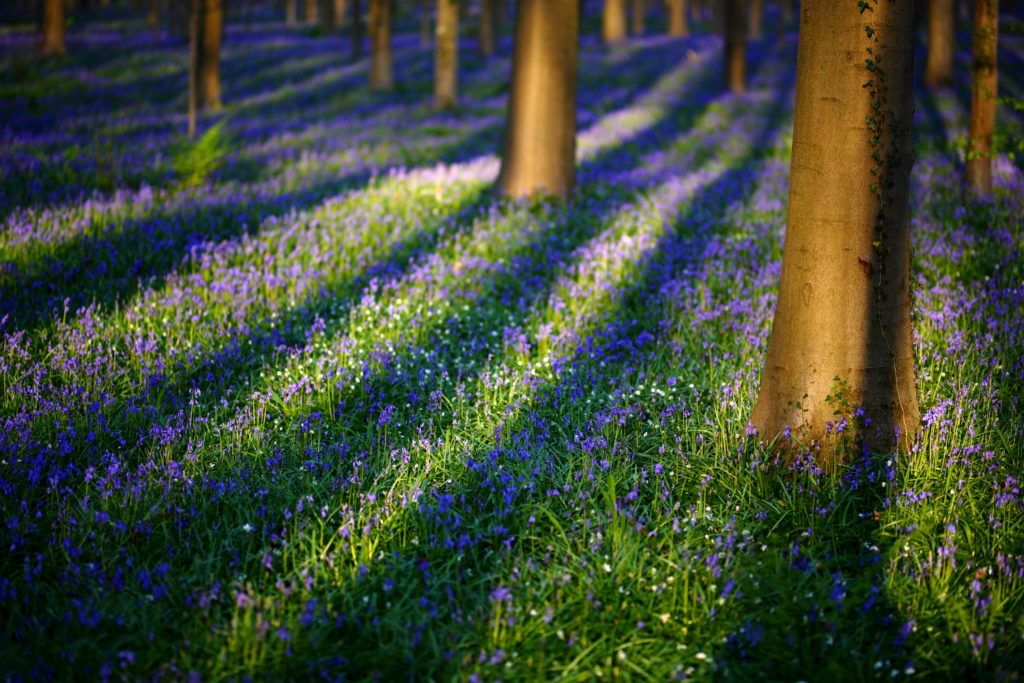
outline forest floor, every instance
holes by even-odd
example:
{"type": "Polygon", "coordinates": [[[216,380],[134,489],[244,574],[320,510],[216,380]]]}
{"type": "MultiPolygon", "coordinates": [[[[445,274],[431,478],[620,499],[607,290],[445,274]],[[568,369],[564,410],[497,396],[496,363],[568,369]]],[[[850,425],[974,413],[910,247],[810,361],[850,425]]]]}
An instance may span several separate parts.
{"type": "MultiPolygon", "coordinates": [[[[996,191],[983,201],[964,193],[962,158],[969,105],[967,87],[916,94],[912,221],[918,391],[925,422],[909,453],[869,457],[850,447],[843,467],[820,468],[810,457],[785,466],[745,436],[775,302],[785,215],[795,80],[795,34],[750,43],[750,93],[721,94],[721,39],[638,37],[612,50],[586,36],[580,50],[578,189],[568,203],[500,200],[491,195],[504,116],[510,45],[488,60],[462,41],[459,107],[442,113],[431,110],[431,54],[410,30],[395,37],[396,93],[370,93],[366,61],[348,62],[348,39],[267,24],[229,25],[223,51],[224,112],[200,118],[200,139],[184,141],[186,47],[168,39],[154,45],[141,25],[110,20],[72,31],[69,58],[44,63],[25,56],[29,34],[0,34],[0,421],[0,677],[7,679],[493,679],[960,680],[1013,680],[1024,665],[1024,316],[1024,171],[1007,152],[996,158],[996,191]]],[[[1001,93],[1024,96],[1024,38],[1009,34],[1001,44],[1001,93]]],[[[1000,104],[1000,142],[1010,151],[1024,137],[1024,116],[1000,104]]],[[[839,391],[836,428],[842,430],[853,409],[839,391]]],[[[970,60],[964,33],[957,68],[970,60]]]]}

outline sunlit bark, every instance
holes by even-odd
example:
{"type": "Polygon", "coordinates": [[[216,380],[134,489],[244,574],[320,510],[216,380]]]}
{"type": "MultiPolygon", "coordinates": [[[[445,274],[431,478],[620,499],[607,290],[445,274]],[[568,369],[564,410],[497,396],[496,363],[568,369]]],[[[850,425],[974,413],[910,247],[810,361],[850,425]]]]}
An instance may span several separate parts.
{"type": "Polygon", "coordinates": [[[924,80],[925,84],[930,87],[948,86],[952,84],[953,76],[954,28],[954,0],[929,0],[928,9],[928,24],[927,53],[924,80]]]}
{"type": "Polygon", "coordinates": [[[668,33],[672,36],[686,36],[689,32],[687,18],[687,0],[666,0],[668,15],[668,33]]]}
{"type": "Polygon", "coordinates": [[[435,57],[435,107],[441,109],[453,107],[457,101],[458,36],[458,0],[437,0],[437,15],[435,57]]]}
{"type": "MultiPolygon", "coordinates": [[[[800,442],[817,441],[827,447],[838,443],[843,417],[851,421],[846,432],[874,451],[892,452],[897,432],[903,444],[916,431],[919,420],[911,336],[909,225],[909,175],[913,159],[912,134],[913,13],[911,2],[880,0],[862,14],[855,3],[838,3],[831,0],[802,1],[788,214],[778,300],[757,402],[750,421],[766,441],[788,431],[800,442]],[[867,421],[859,423],[854,414],[859,407],[867,421]]],[[[835,451],[826,447],[821,455],[829,460],[835,451]]]]}
{"type": "Polygon", "coordinates": [[[515,35],[511,87],[508,104],[501,170],[496,185],[496,191],[501,195],[521,197],[543,192],[565,198],[572,189],[575,169],[576,85],[579,7],[578,0],[519,0],[516,6],[515,35]]]}
{"type": "Polygon", "coordinates": [[[41,49],[42,55],[66,55],[65,34],[65,17],[63,0],[44,0],[42,28],[43,38],[41,49]]]}
{"type": "Polygon", "coordinates": [[[609,44],[617,43],[625,40],[627,25],[625,0],[604,0],[602,18],[602,39],[604,43],[609,44]]]}
{"type": "Polygon", "coordinates": [[[391,40],[391,5],[390,0],[371,0],[369,15],[371,47],[370,88],[379,91],[390,91],[394,88],[392,51],[391,40]]]}

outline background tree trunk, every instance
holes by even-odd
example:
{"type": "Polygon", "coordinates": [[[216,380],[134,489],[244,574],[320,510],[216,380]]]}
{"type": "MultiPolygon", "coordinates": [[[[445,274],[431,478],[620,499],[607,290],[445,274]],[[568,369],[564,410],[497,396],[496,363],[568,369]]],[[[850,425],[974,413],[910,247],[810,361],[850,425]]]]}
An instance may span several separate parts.
{"type": "Polygon", "coordinates": [[[750,0],[749,11],[749,33],[752,40],[760,40],[763,36],[763,28],[764,0],[750,0]]]}
{"type": "Polygon", "coordinates": [[[419,30],[421,47],[429,47],[431,44],[432,34],[431,27],[430,4],[430,0],[417,0],[420,8],[419,17],[419,30]]]}
{"type": "Polygon", "coordinates": [[[436,40],[435,49],[435,108],[442,109],[454,107],[457,102],[458,35],[458,0],[437,0],[436,40]]]}
{"type": "Polygon", "coordinates": [[[223,0],[200,0],[201,11],[199,21],[200,44],[198,54],[198,109],[202,111],[207,109],[220,110],[222,103],[220,73],[220,48],[223,31],[223,0]]]}
{"type": "Polygon", "coordinates": [[[155,43],[160,37],[160,17],[158,0],[147,0],[146,13],[146,23],[150,28],[152,35],[152,39],[155,43]]]}
{"type": "Polygon", "coordinates": [[[318,0],[305,0],[304,9],[304,23],[308,25],[315,25],[318,21],[318,0]]]}
{"type": "Polygon", "coordinates": [[[361,5],[361,0],[352,0],[351,35],[351,57],[352,61],[356,61],[362,57],[363,40],[363,31],[361,5]]]}
{"type": "Polygon", "coordinates": [[[625,0],[604,0],[602,19],[602,39],[605,44],[613,44],[625,40],[626,36],[626,13],[625,0]]]}
{"type": "Polygon", "coordinates": [[[668,32],[670,36],[686,36],[689,34],[687,20],[687,4],[686,0],[666,0],[668,12],[668,32]]]}
{"type": "Polygon", "coordinates": [[[63,0],[44,0],[42,29],[43,39],[41,50],[42,55],[66,55],[65,34],[65,14],[63,0]]]}
{"type": "Polygon", "coordinates": [[[641,36],[645,34],[646,26],[646,0],[630,0],[631,4],[631,26],[632,34],[636,36],[641,36]]]}
{"type": "Polygon", "coordinates": [[[724,0],[725,87],[729,91],[738,95],[745,91],[746,32],[745,27],[745,0],[724,0]]]}
{"type": "Polygon", "coordinates": [[[478,45],[479,51],[483,56],[488,57],[493,56],[495,49],[495,42],[497,30],[497,16],[495,0],[481,0],[480,5],[480,12],[478,22],[478,45]]]}
{"type": "Polygon", "coordinates": [[[794,0],[781,0],[781,22],[783,31],[793,21],[794,9],[794,0]]]}
{"type": "Polygon", "coordinates": [[[519,0],[516,5],[515,36],[511,86],[508,103],[501,168],[495,189],[500,195],[520,197],[545,192],[565,198],[574,184],[576,131],[576,86],[579,8],[577,0],[519,0]]]}
{"type": "Polygon", "coordinates": [[[202,9],[202,0],[189,0],[187,18],[189,45],[188,98],[187,127],[187,137],[194,138],[197,127],[197,117],[199,106],[199,94],[198,79],[200,47],[201,43],[200,36],[200,17],[202,9]]]}
{"type": "Polygon", "coordinates": [[[973,57],[971,69],[972,83],[971,111],[968,138],[966,172],[969,189],[976,195],[990,195],[992,188],[992,145],[997,99],[997,74],[998,0],[974,0],[974,8],[972,45],[973,57]]]}
{"type": "Polygon", "coordinates": [[[382,91],[390,91],[394,89],[393,66],[391,39],[391,5],[390,0],[370,0],[370,18],[369,16],[371,47],[370,83],[371,90],[382,91]]]}
{"type": "Polygon", "coordinates": [[[763,439],[770,440],[789,429],[802,441],[816,440],[828,447],[838,438],[828,423],[840,421],[837,410],[849,414],[858,405],[871,424],[863,427],[851,424],[848,432],[875,451],[891,451],[897,427],[904,443],[915,433],[919,422],[911,338],[909,223],[909,176],[913,158],[911,134],[914,33],[912,3],[883,0],[872,4],[873,11],[860,14],[856,4],[826,0],[802,0],[788,216],[778,301],[757,402],[750,420],[763,439]],[[880,69],[868,72],[864,59],[875,59],[880,69]],[[875,30],[873,39],[866,36],[866,24],[875,30]]]}
{"type": "Polygon", "coordinates": [[[293,26],[297,24],[297,4],[298,0],[285,0],[285,17],[286,25],[293,26]]]}
{"type": "Polygon", "coordinates": [[[951,86],[953,79],[954,26],[954,0],[929,0],[928,11],[928,23],[927,54],[924,81],[928,87],[940,87],[951,86]]]}

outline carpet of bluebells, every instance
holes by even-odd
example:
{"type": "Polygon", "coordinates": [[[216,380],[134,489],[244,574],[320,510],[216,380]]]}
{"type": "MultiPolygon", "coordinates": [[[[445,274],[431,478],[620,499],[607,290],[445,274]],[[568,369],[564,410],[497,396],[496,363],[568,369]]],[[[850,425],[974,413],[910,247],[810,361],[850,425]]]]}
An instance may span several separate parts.
{"type": "MultiPolygon", "coordinates": [[[[868,456],[851,447],[844,467],[822,469],[810,457],[783,464],[743,436],[762,364],[780,270],[795,81],[795,33],[751,42],[749,94],[721,94],[721,40],[698,29],[692,38],[642,37],[615,48],[599,46],[589,23],[580,52],[578,190],[569,202],[498,200],[489,191],[497,172],[509,68],[510,36],[491,60],[478,56],[469,29],[461,47],[461,106],[445,113],[431,110],[431,57],[408,16],[395,36],[397,91],[370,93],[366,61],[350,62],[348,39],[270,23],[229,23],[223,51],[224,113],[202,117],[198,141],[184,140],[186,46],[167,37],[154,44],[140,21],[112,15],[71,27],[67,59],[36,61],[28,30],[0,34],[0,421],[0,679],[544,679],[1007,680],[1024,666],[1024,300],[1024,177],[1019,158],[998,156],[994,196],[975,200],[963,191],[963,137],[968,119],[969,87],[917,94],[913,190],[915,345],[924,425],[909,454],[868,456]]],[[[1002,93],[1024,96],[1024,37],[1008,31],[1001,42],[1002,93]]],[[[1024,115],[1004,103],[999,110],[1001,139],[1021,139],[1024,115]]],[[[958,65],[969,63],[968,35],[962,34],[958,65]]]]}

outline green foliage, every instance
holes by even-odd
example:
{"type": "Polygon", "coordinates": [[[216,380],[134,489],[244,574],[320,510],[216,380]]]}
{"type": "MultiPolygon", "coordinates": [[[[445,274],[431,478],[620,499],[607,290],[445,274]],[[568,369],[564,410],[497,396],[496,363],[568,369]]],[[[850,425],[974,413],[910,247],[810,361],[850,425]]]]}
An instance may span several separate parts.
{"type": "Polygon", "coordinates": [[[195,187],[203,184],[223,165],[226,158],[235,148],[231,134],[226,128],[227,118],[219,121],[194,141],[183,141],[173,155],[173,166],[180,183],[186,187],[195,187]]]}

